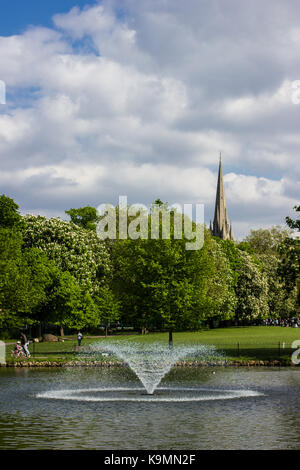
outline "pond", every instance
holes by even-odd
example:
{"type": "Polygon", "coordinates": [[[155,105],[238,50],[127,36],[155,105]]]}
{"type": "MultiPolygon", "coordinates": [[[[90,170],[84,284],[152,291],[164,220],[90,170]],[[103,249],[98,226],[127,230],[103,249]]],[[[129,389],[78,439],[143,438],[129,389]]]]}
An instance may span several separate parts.
{"type": "Polygon", "coordinates": [[[141,450],[256,449],[300,449],[300,368],[232,368],[228,367],[202,368],[173,368],[164,378],[154,395],[147,395],[144,388],[131,370],[125,366],[118,368],[72,368],[46,369],[0,368],[0,449],[72,449],[141,450]]]}

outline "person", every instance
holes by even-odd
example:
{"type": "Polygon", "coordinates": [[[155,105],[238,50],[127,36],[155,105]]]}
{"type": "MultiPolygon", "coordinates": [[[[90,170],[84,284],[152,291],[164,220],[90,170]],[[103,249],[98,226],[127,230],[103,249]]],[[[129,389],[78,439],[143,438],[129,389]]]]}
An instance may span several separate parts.
{"type": "Polygon", "coordinates": [[[82,345],[81,344],[82,338],[83,336],[81,332],[79,331],[78,330],[77,338],[78,342],[78,346],[82,345]]]}
{"type": "Polygon", "coordinates": [[[22,351],[21,342],[19,341],[18,340],[12,352],[12,354],[16,357],[18,357],[22,355],[22,351]]]}
{"type": "Polygon", "coordinates": [[[29,341],[25,341],[27,342],[23,345],[23,349],[25,353],[26,357],[30,357],[30,352],[28,348],[29,344],[29,341]]]}
{"type": "Polygon", "coordinates": [[[20,335],[21,341],[21,346],[24,353],[25,356],[26,354],[26,357],[30,357],[30,353],[28,348],[29,344],[29,342],[26,336],[22,331],[20,335]]]}
{"type": "Polygon", "coordinates": [[[21,346],[23,346],[27,340],[27,338],[25,334],[25,332],[24,334],[21,330],[20,334],[21,346]]]}

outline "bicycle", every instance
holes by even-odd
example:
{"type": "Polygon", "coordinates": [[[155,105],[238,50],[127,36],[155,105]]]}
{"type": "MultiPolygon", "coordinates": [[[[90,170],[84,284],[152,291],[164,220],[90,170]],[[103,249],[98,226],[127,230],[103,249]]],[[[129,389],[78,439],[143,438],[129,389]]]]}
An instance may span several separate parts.
{"type": "Polygon", "coordinates": [[[27,356],[26,355],[23,348],[20,346],[16,345],[14,349],[11,352],[12,359],[13,358],[19,358],[23,359],[27,356]]]}

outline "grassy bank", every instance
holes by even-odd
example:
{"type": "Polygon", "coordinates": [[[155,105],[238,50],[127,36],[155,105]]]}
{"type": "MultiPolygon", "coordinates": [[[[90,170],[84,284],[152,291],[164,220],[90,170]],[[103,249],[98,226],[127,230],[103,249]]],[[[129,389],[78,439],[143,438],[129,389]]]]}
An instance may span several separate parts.
{"type": "MultiPolygon", "coordinates": [[[[293,340],[300,340],[300,330],[292,328],[256,326],[258,327],[241,327],[223,328],[211,330],[205,330],[197,332],[182,332],[174,333],[174,346],[179,345],[191,345],[204,344],[213,345],[219,350],[224,352],[226,360],[236,363],[254,365],[261,361],[268,363],[269,362],[279,361],[281,365],[289,365],[291,362],[291,356],[294,351],[291,347],[293,340]]],[[[76,345],[76,338],[69,337],[63,342],[30,344],[30,351],[32,356],[29,360],[25,359],[23,362],[27,361],[39,363],[43,363],[47,362],[60,364],[64,364],[76,361],[80,358],[79,353],[73,350],[76,345]]],[[[168,333],[151,333],[146,335],[111,336],[107,338],[84,338],[82,345],[85,348],[100,341],[121,341],[150,343],[153,342],[168,342],[168,333]]],[[[14,345],[8,345],[6,353],[8,363],[19,361],[11,359],[11,351],[14,345]]],[[[108,359],[104,357],[101,361],[117,361],[117,357],[108,359]]]]}

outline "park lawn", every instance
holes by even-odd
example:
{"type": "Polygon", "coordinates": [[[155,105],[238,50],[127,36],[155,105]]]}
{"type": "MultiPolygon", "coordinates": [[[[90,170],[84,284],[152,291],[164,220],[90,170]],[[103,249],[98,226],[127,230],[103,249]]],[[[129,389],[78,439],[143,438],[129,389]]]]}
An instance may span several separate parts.
{"type": "MultiPolygon", "coordinates": [[[[291,355],[294,351],[291,347],[293,340],[300,340],[300,329],[296,328],[256,326],[251,327],[241,327],[219,328],[194,332],[181,332],[173,333],[173,339],[174,345],[179,344],[203,344],[214,345],[218,350],[223,351],[227,360],[237,360],[246,361],[257,360],[270,361],[279,360],[290,363],[291,355]]],[[[158,342],[168,342],[168,333],[155,333],[146,335],[126,338],[129,341],[158,342]]],[[[124,341],[124,337],[119,339],[124,341]]]]}
{"type": "MultiPolygon", "coordinates": [[[[173,333],[173,338],[174,344],[213,344],[217,346],[232,346],[238,344],[246,346],[251,346],[258,345],[267,347],[276,346],[277,348],[279,342],[285,342],[286,346],[290,345],[295,340],[300,339],[300,329],[296,328],[275,327],[255,326],[249,327],[239,327],[219,328],[207,330],[203,330],[194,332],[177,332],[173,333]]],[[[137,335],[114,337],[109,337],[112,339],[117,339],[131,341],[137,341],[164,342],[168,341],[168,332],[163,333],[152,333],[144,335],[137,335]]]]}
{"type": "MultiPolygon", "coordinates": [[[[239,327],[221,328],[209,330],[204,330],[196,332],[177,332],[173,333],[173,338],[174,346],[179,345],[192,345],[203,344],[214,345],[218,350],[223,351],[228,360],[238,360],[242,361],[259,360],[285,360],[289,363],[293,349],[291,349],[291,345],[294,340],[300,340],[300,329],[294,328],[254,326],[252,327],[239,327]]],[[[42,361],[45,360],[57,362],[74,360],[78,357],[78,353],[74,352],[74,347],[77,343],[75,337],[64,342],[42,343],[30,344],[30,350],[32,354],[35,346],[35,353],[33,359],[42,361]]],[[[106,338],[84,338],[82,344],[84,346],[99,342],[120,341],[151,343],[158,342],[168,343],[168,332],[164,333],[151,333],[144,335],[113,335],[106,338]]],[[[7,360],[11,360],[11,351],[13,345],[7,347],[7,360]]]]}
{"type": "MultiPolygon", "coordinates": [[[[50,342],[30,343],[29,350],[32,356],[31,359],[42,362],[45,361],[60,362],[64,362],[74,360],[76,357],[76,353],[74,353],[74,348],[77,344],[77,340],[75,337],[71,338],[71,337],[63,342],[50,342]]],[[[14,344],[9,344],[6,349],[6,359],[8,362],[12,361],[11,351],[14,347],[14,344]]],[[[91,338],[85,339],[84,346],[98,342],[99,338],[91,338]]],[[[15,342],[12,340],[7,340],[4,342],[10,343],[15,342]]]]}

